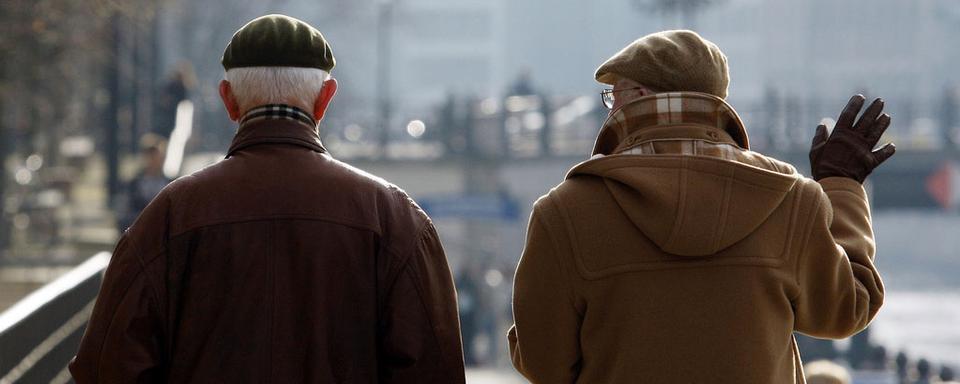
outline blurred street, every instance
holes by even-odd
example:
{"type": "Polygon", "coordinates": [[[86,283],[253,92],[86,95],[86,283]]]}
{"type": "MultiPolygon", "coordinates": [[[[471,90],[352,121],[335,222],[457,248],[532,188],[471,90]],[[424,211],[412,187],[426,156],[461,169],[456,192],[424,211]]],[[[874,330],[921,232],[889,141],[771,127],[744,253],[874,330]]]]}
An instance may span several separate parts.
{"type": "Polygon", "coordinates": [[[853,373],[854,384],[909,384],[948,381],[960,365],[960,105],[960,52],[954,40],[960,33],[960,2],[945,0],[876,0],[777,2],[750,0],[619,0],[604,2],[569,0],[400,0],[214,0],[112,1],[57,0],[40,2],[0,1],[0,156],[0,384],[9,376],[37,382],[67,382],[66,363],[75,352],[100,283],[100,273],[123,232],[166,184],[223,160],[238,127],[226,114],[217,89],[225,74],[219,60],[234,31],[250,18],[269,13],[288,13],[318,26],[336,51],[338,92],[319,128],[320,139],[331,157],[383,178],[405,190],[433,220],[456,284],[468,384],[524,382],[511,367],[505,333],[512,323],[513,282],[534,202],[564,180],[567,170],[590,157],[599,129],[609,116],[593,73],[602,61],[634,39],[657,30],[691,28],[720,45],[729,57],[731,83],[726,101],[735,108],[750,135],[750,149],[793,164],[803,175],[810,175],[808,150],[817,124],[831,127],[843,103],[854,93],[883,98],[893,122],[880,141],[897,143],[898,155],[871,174],[866,185],[877,243],[876,265],[886,288],[885,303],[871,326],[855,337],[833,341],[797,335],[803,360],[831,359],[853,373]]]}

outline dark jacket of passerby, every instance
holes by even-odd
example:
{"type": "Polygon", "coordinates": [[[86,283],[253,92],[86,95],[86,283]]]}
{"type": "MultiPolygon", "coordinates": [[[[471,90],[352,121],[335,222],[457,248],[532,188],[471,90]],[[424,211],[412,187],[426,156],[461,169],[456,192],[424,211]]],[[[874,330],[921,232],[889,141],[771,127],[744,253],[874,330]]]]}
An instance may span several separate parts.
{"type": "Polygon", "coordinates": [[[321,145],[316,128],[295,119],[269,117],[241,125],[224,161],[173,182],[158,195],[121,239],[113,255],[81,347],[70,368],[78,383],[170,382],[183,383],[463,383],[463,364],[453,281],[435,227],[425,213],[399,188],[332,158],[321,145]]]}
{"type": "Polygon", "coordinates": [[[859,181],[844,177],[825,177],[818,182],[798,174],[792,166],[740,147],[728,132],[745,132],[738,116],[721,98],[703,93],[685,92],[645,96],[615,111],[602,128],[595,157],[570,169],[566,180],[536,202],[529,223],[526,245],[515,278],[514,308],[515,324],[509,334],[513,365],[533,383],[803,383],[802,364],[792,333],[796,331],[817,337],[844,338],[866,327],[881,306],[884,288],[873,262],[875,249],[866,194],[859,181]]]}
{"type": "Polygon", "coordinates": [[[118,228],[122,231],[129,227],[134,221],[139,214],[153,199],[171,180],[161,173],[155,174],[150,174],[142,172],[129,182],[127,186],[127,195],[128,201],[125,208],[121,213],[118,219],[118,228]]]}

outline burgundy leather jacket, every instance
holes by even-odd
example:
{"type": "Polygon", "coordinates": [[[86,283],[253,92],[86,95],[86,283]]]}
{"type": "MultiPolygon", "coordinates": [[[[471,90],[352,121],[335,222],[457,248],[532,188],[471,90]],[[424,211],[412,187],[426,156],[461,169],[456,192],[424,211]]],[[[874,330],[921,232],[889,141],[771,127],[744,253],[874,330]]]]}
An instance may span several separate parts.
{"type": "Polygon", "coordinates": [[[459,383],[465,382],[455,289],[443,250],[431,220],[402,190],[376,177],[331,158],[322,147],[316,129],[294,120],[264,119],[241,126],[224,161],[173,182],[159,194],[121,238],[107,270],[92,317],[70,370],[78,383],[174,382],[179,383],[459,383]]]}

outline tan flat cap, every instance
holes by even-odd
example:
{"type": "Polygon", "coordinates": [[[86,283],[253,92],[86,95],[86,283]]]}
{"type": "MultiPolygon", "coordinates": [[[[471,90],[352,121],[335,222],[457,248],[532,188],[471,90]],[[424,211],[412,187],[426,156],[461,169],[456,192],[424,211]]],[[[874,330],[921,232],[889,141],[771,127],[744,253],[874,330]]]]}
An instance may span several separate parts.
{"type": "Polygon", "coordinates": [[[595,77],[598,82],[613,85],[621,77],[638,82],[659,92],[691,91],[711,94],[726,99],[729,76],[726,57],[715,44],[703,38],[695,32],[687,30],[671,30],[650,34],[635,41],[610,58],[597,69],[595,77]]]}

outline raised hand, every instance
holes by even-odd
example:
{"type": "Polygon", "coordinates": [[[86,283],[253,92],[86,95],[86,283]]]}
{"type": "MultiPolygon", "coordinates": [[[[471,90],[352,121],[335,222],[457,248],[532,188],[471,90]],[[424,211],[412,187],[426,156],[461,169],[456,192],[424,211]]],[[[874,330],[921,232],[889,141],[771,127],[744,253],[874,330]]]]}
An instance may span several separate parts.
{"type": "Polygon", "coordinates": [[[881,98],[875,99],[858,120],[856,118],[865,102],[864,96],[858,94],[853,96],[841,113],[831,134],[827,133],[826,126],[822,124],[817,127],[809,154],[812,176],[816,181],[828,177],[848,177],[862,183],[873,170],[895,153],[895,144],[889,143],[878,149],[874,150],[880,138],[891,122],[890,116],[882,111],[884,104],[881,98]]]}

